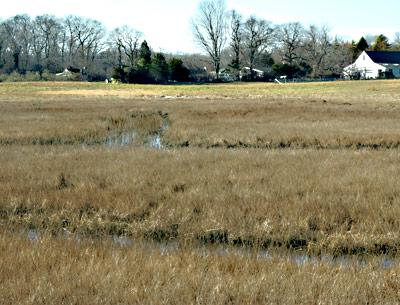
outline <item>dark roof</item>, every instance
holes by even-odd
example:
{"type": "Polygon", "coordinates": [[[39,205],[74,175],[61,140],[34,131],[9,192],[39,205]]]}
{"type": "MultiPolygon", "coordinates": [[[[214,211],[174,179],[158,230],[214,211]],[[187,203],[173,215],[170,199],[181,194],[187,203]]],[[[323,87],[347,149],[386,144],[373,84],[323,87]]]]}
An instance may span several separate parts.
{"type": "Polygon", "coordinates": [[[366,51],[366,52],[371,59],[376,63],[389,64],[400,64],[400,51],[366,51]]]}

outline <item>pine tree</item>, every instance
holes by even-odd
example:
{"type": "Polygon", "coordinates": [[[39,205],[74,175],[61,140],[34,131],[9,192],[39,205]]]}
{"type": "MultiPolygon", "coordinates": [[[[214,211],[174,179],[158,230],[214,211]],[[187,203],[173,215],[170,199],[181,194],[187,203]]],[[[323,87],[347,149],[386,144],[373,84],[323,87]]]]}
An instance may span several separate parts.
{"type": "Polygon", "coordinates": [[[140,46],[138,59],[137,66],[129,69],[128,76],[128,83],[138,83],[143,84],[150,83],[154,82],[154,80],[150,73],[152,53],[146,41],[142,41],[144,42],[140,46]]]}
{"type": "Polygon", "coordinates": [[[156,53],[151,62],[150,71],[150,73],[152,77],[156,83],[163,83],[168,81],[169,73],[169,67],[166,61],[165,56],[161,53],[156,53]]]}
{"type": "Polygon", "coordinates": [[[390,47],[389,41],[387,37],[384,35],[382,34],[378,36],[377,37],[373,46],[372,47],[373,50],[376,51],[381,51],[388,50],[390,47]]]}
{"type": "Polygon", "coordinates": [[[369,47],[368,43],[364,37],[361,37],[357,44],[353,40],[352,43],[352,48],[351,48],[353,55],[353,61],[357,59],[361,53],[369,48],[369,47]]]}
{"type": "Polygon", "coordinates": [[[361,38],[357,44],[356,45],[356,49],[360,52],[362,52],[369,48],[369,46],[365,38],[363,37],[361,37],[361,38]]]}
{"type": "Polygon", "coordinates": [[[190,71],[183,64],[182,59],[172,58],[169,62],[170,75],[170,79],[173,81],[181,82],[185,82],[189,81],[190,77],[190,71]]]}
{"type": "Polygon", "coordinates": [[[151,56],[152,54],[150,49],[146,40],[144,40],[141,45],[139,52],[139,65],[141,65],[143,67],[148,67],[151,63],[151,56]]]}

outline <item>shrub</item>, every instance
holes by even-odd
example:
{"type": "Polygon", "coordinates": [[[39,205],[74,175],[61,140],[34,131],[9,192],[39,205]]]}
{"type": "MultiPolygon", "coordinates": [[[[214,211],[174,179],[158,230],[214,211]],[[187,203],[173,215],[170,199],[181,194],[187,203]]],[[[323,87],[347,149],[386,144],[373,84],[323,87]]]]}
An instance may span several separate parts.
{"type": "Polygon", "coordinates": [[[45,81],[52,81],[56,80],[56,75],[52,73],[51,74],[48,70],[44,70],[42,73],[42,80],[45,81]]]}

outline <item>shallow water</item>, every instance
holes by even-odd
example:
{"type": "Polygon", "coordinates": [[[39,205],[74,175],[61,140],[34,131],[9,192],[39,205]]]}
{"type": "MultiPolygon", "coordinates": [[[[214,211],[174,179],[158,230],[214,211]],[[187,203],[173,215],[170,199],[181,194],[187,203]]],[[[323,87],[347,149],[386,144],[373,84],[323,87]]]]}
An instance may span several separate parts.
{"type": "MultiPolygon", "coordinates": [[[[215,256],[228,257],[237,257],[249,259],[264,260],[278,260],[291,262],[299,266],[314,265],[328,265],[347,268],[356,267],[364,267],[368,266],[368,258],[357,256],[343,256],[335,257],[325,254],[320,256],[307,254],[303,251],[288,251],[278,254],[277,251],[270,251],[267,249],[256,249],[220,245],[216,246],[214,245],[210,246],[200,245],[187,248],[182,247],[179,241],[163,242],[157,242],[138,240],[125,236],[119,236],[115,235],[110,238],[113,245],[117,247],[128,248],[133,250],[138,249],[145,250],[151,252],[157,251],[162,255],[166,255],[183,250],[191,251],[201,257],[215,256]]],[[[378,257],[381,269],[388,269],[393,268],[399,263],[392,258],[387,256],[378,257]]],[[[35,242],[40,241],[40,234],[36,230],[30,229],[25,234],[30,241],[35,242]]],[[[78,234],[74,234],[66,231],[57,238],[72,238],[79,243],[84,239],[78,234]]]]}
{"type": "MultiPolygon", "coordinates": [[[[335,257],[326,254],[318,256],[316,255],[310,255],[302,251],[283,251],[279,254],[279,250],[271,251],[265,249],[257,250],[245,248],[225,247],[227,246],[210,247],[204,246],[195,250],[200,256],[206,257],[210,255],[228,256],[232,256],[250,259],[265,260],[274,260],[287,261],[295,264],[299,266],[314,265],[314,266],[323,265],[328,265],[347,268],[354,267],[364,267],[368,266],[368,258],[356,256],[343,256],[335,257]]],[[[398,264],[394,259],[386,256],[380,258],[380,266],[384,269],[389,269],[394,267],[398,264]]]]}
{"type": "Polygon", "coordinates": [[[163,149],[165,148],[162,142],[162,135],[169,127],[168,121],[164,120],[161,128],[156,134],[150,135],[144,137],[139,135],[137,131],[133,130],[127,131],[120,133],[115,133],[108,136],[105,141],[104,144],[109,147],[117,147],[133,145],[141,145],[155,149],[163,149]]]}
{"type": "Polygon", "coordinates": [[[149,147],[155,149],[162,149],[165,147],[162,143],[162,137],[160,133],[143,138],[138,135],[135,131],[131,131],[127,132],[124,132],[120,134],[110,135],[104,142],[106,146],[111,148],[114,147],[120,147],[133,145],[149,147]]]}
{"type": "Polygon", "coordinates": [[[118,135],[109,136],[106,140],[105,145],[109,147],[120,147],[132,145],[141,145],[152,148],[157,149],[163,149],[164,147],[162,143],[162,138],[160,134],[153,135],[146,137],[143,139],[139,137],[135,131],[131,131],[129,132],[125,132],[118,135]]]}
{"type": "Polygon", "coordinates": [[[135,143],[137,136],[137,134],[133,131],[129,132],[127,132],[110,136],[106,139],[105,144],[110,147],[121,146],[126,146],[135,143]]]}
{"type": "Polygon", "coordinates": [[[39,238],[39,234],[36,230],[30,229],[29,229],[27,233],[27,236],[30,241],[37,241],[39,238]]]}

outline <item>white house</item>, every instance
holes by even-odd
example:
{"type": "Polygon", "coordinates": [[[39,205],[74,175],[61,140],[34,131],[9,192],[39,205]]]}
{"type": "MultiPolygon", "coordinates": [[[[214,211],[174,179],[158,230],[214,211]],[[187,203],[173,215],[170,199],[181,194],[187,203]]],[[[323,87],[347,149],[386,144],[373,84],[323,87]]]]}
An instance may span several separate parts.
{"type": "Polygon", "coordinates": [[[377,78],[381,76],[389,75],[393,74],[394,77],[400,77],[400,51],[363,51],[354,63],[344,68],[343,73],[345,77],[350,78],[356,76],[362,79],[370,79],[377,78]]]}

